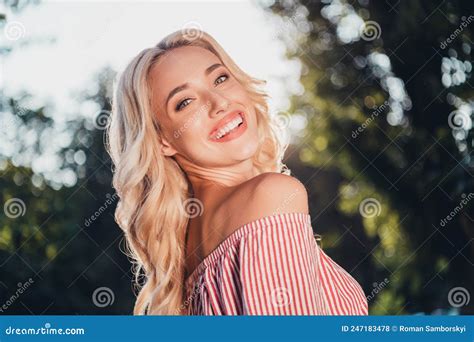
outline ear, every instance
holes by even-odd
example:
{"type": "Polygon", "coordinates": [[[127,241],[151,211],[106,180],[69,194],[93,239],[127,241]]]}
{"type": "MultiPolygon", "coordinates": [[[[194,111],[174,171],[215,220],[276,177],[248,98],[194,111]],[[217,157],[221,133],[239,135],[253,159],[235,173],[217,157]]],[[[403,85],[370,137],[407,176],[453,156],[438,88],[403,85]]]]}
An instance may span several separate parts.
{"type": "Polygon", "coordinates": [[[176,154],[177,152],[171,145],[167,139],[163,137],[161,139],[161,153],[166,156],[172,156],[176,154]]]}

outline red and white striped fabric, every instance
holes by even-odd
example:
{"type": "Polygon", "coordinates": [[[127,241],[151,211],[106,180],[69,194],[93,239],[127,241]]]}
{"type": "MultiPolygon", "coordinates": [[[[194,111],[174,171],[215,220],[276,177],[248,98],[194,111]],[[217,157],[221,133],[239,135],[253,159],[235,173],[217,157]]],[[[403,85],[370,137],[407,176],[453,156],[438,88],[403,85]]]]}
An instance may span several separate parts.
{"type": "Polygon", "coordinates": [[[359,284],[349,274],[322,251],[313,235],[310,215],[303,213],[286,213],[264,217],[251,222],[239,228],[227,238],[205,258],[186,280],[185,285],[186,294],[183,313],[189,315],[368,315],[368,309],[366,297],[359,284]]]}

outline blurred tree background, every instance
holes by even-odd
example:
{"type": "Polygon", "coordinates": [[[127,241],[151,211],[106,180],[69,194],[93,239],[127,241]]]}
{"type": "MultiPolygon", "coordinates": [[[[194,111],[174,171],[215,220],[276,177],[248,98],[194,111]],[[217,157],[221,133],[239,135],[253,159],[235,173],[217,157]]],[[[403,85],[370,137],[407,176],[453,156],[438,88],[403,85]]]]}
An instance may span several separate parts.
{"type": "MultiPolygon", "coordinates": [[[[1,137],[2,150],[10,153],[10,158],[0,155],[0,186],[3,211],[0,221],[0,308],[4,314],[132,314],[134,299],[130,264],[124,252],[125,246],[120,228],[116,224],[113,216],[117,198],[111,184],[111,161],[104,148],[104,132],[110,110],[111,86],[116,73],[107,68],[95,77],[97,86],[76,95],[84,103],[95,103],[100,109],[94,122],[80,117],[58,124],[47,115],[54,109],[54,104],[47,103],[36,108],[29,104],[34,95],[26,93],[20,98],[2,98],[0,111],[1,137]],[[53,165],[50,173],[36,174],[33,170],[39,161],[53,165]]],[[[13,11],[21,11],[27,6],[34,6],[38,3],[10,3],[13,11]]],[[[12,53],[12,49],[1,49],[3,55],[12,53]]]]}
{"type": "MultiPolygon", "coordinates": [[[[288,56],[302,62],[301,93],[293,97],[288,115],[291,124],[299,123],[304,129],[296,131],[286,157],[287,164],[308,189],[313,226],[323,237],[323,248],[359,281],[368,296],[371,314],[461,313],[472,314],[474,235],[474,179],[472,115],[474,105],[471,55],[474,21],[472,1],[324,1],[264,1],[261,8],[274,18],[277,32],[288,47],[288,56]],[[454,212],[448,221],[442,220],[454,212]]],[[[111,86],[116,71],[106,68],[96,76],[97,86],[78,95],[84,103],[95,103],[100,109],[95,122],[77,117],[59,126],[47,115],[54,104],[31,105],[32,93],[10,99],[2,94],[0,113],[1,131],[0,176],[2,212],[0,218],[0,314],[130,314],[134,303],[130,264],[123,252],[124,246],[122,235],[113,218],[116,200],[111,184],[111,162],[104,148],[104,127],[110,110],[111,86]],[[51,174],[35,173],[35,163],[41,157],[56,168],[51,174]],[[52,142],[60,138],[59,150],[51,151],[52,142]],[[27,282],[29,287],[16,296],[27,282]]],[[[22,11],[18,3],[9,3],[11,10],[22,11]]],[[[2,47],[0,52],[4,57],[12,51],[2,47]]]]}
{"type": "MultiPolygon", "coordinates": [[[[342,1],[278,2],[268,8],[297,28],[283,33],[291,49],[290,56],[301,59],[305,66],[302,79],[305,93],[293,99],[292,108],[307,124],[297,151],[300,160],[309,168],[300,170],[299,175],[310,189],[314,228],[323,234],[331,254],[359,279],[363,279],[366,293],[384,286],[371,303],[371,314],[400,314],[418,312],[432,313],[439,308],[448,308],[451,288],[462,287],[466,298],[472,293],[474,249],[472,242],[474,234],[473,207],[472,203],[445,226],[440,223],[463,199],[474,191],[473,134],[472,130],[473,90],[471,55],[473,27],[461,23],[473,21],[473,3],[469,1],[342,1]],[[456,31],[456,38],[450,43],[442,43],[456,31]]],[[[472,313],[472,303],[462,309],[472,313]]]]}

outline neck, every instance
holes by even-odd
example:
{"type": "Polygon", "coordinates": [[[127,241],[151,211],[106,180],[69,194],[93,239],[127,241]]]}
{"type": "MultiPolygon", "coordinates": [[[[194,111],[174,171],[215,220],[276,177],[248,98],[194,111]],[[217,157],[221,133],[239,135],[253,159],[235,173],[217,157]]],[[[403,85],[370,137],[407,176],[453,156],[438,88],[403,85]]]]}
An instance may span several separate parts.
{"type": "Polygon", "coordinates": [[[198,198],[202,198],[205,192],[211,189],[234,187],[256,176],[258,173],[253,164],[251,158],[227,167],[218,167],[204,168],[196,165],[176,155],[176,159],[187,175],[194,192],[194,197],[198,198]]]}

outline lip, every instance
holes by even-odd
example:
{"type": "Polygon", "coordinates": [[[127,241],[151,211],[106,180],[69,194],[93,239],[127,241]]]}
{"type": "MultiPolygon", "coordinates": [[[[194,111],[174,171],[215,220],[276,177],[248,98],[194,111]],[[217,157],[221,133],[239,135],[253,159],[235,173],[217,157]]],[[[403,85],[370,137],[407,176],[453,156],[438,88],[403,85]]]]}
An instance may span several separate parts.
{"type": "Polygon", "coordinates": [[[224,142],[235,139],[245,132],[247,128],[247,122],[246,118],[245,113],[239,110],[235,110],[228,114],[216,124],[209,135],[209,140],[216,142],[224,142]],[[228,123],[229,123],[239,116],[241,116],[243,120],[242,124],[233,131],[227,134],[220,139],[214,139],[213,136],[223,127],[228,123]]]}

